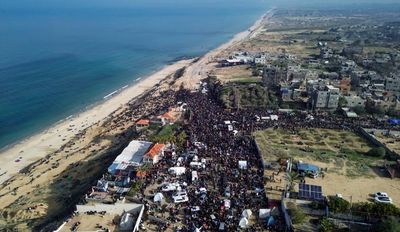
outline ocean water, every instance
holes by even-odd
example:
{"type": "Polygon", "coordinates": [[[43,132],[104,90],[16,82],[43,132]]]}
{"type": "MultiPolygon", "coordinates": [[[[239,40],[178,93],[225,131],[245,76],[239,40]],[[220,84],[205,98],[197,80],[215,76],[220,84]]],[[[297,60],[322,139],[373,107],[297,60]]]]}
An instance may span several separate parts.
{"type": "Polygon", "coordinates": [[[260,0],[146,0],[115,0],[111,1],[101,0],[71,0],[67,1],[49,0],[4,0],[0,5],[0,149],[42,130],[58,121],[78,112],[88,106],[102,100],[105,95],[128,84],[132,84],[137,78],[145,76],[180,57],[200,55],[228,40],[235,34],[248,28],[258,18],[270,8],[268,2],[260,0]]]}

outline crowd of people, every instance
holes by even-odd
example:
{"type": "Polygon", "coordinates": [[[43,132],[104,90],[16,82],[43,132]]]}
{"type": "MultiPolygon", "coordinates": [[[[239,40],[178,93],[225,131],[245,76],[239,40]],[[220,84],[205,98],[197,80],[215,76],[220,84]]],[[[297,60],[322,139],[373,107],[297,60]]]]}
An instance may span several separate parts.
{"type": "MultiPolygon", "coordinates": [[[[193,181],[190,171],[177,179],[182,183],[189,183],[184,188],[188,195],[189,201],[182,203],[169,205],[166,210],[169,214],[166,223],[157,223],[160,231],[174,224],[177,231],[216,231],[220,230],[229,231],[238,231],[240,221],[244,216],[242,211],[249,210],[257,215],[260,209],[269,208],[268,198],[265,192],[265,181],[263,163],[257,151],[256,145],[252,136],[253,131],[271,128],[283,128],[294,133],[303,128],[317,128],[340,129],[356,131],[360,128],[399,129],[397,125],[392,125],[385,121],[381,121],[371,117],[365,117],[361,119],[353,119],[325,114],[301,113],[270,111],[251,109],[226,110],[220,102],[218,97],[218,93],[210,89],[206,91],[192,92],[181,90],[177,92],[176,101],[186,102],[187,106],[183,128],[188,136],[187,141],[181,151],[184,158],[182,164],[187,170],[194,170],[190,165],[193,158],[189,153],[195,154],[196,158],[206,160],[205,168],[195,169],[199,174],[198,180],[193,181]],[[260,118],[266,114],[278,116],[278,120],[261,120],[260,118]],[[239,161],[245,162],[246,167],[240,167],[239,161]]],[[[144,188],[150,184],[159,183],[171,180],[168,176],[168,168],[176,164],[176,157],[167,157],[151,168],[151,174],[145,180],[142,190],[144,195],[144,188]]],[[[278,216],[275,224],[267,226],[266,221],[253,221],[246,226],[246,231],[283,231],[283,220],[278,216]]],[[[150,204],[150,208],[158,207],[150,204]]]]}

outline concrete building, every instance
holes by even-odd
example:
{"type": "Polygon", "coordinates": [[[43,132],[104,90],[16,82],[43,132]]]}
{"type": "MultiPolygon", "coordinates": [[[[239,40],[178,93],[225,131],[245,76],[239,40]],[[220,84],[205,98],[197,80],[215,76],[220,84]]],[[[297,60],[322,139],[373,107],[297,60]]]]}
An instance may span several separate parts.
{"type": "Polygon", "coordinates": [[[344,98],[345,98],[347,102],[346,106],[350,108],[352,108],[358,106],[365,107],[366,100],[362,98],[359,96],[352,95],[350,96],[344,96],[344,98]]]}
{"type": "Polygon", "coordinates": [[[388,91],[392,92],[399,97],[400,97],[400,78],[393,77],[391,78],[387,78],[385,82],[385,90],[388,91]]]}
{"type": "Polygon", "coordinates": [[[321,109],[334,110],[338,107],[339,99],[339,88],[334,87],[330,85],[326,85],[323,89],[314,89],[311,100],[313,109],[321,109]]]}
{"type": "Polygon", "coordinates": [[[153,145],[144,156],[143,159],[143,163],[148,164],[154,164],[158,163],[161,158],[162,158],[164,150],[166,146],[165,144],[161,144],[157,143],[153,145]]]}
{"type": "Polygon", "coordinates": [[[346,95],[348,95],[351,90],[351,79],[349,78],[345,78],[341,79],[339,83],[339,87],[341,94],[346,95]]]}
{"type": "Polygon", "coordinates": [[[124,203],[120,203],[118,202],[114,204],[95,204],[77,205],[77,208],[73,216],[64,222],[55,232],[84,231],[107,231],[134,232],[139,231],[140,222],[141,222],[144,211],[144,204],[124,203]]]}
{"type": "Polygon", "coordinates": [[[262,81],[267,85],[265,86],[271,87],[279,85],[282,78],[286,78],[286,71],[278,67],[270,65],[264,67],[262,81]]]}

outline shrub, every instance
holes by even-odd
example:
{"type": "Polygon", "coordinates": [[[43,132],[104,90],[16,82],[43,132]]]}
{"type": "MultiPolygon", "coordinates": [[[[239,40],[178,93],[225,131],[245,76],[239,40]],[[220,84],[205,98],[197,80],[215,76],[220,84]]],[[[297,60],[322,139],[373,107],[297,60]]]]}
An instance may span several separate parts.
{"type": "Polygon", "coordinates": [[[319,231],[322,232],[331,232],[335,231],[335,227],[333,223],[326,218],[323,218],[320,223],[319,231]]]}
{"type": "Polygon", "coordinates": [[[335,196],[330,196],[329,195],[328,200],[329,198],[328,203],[329,210],[335,213],[342,213],[347,212],[350,208],[350,203],[347,201],[339,197],[335,196]]]}
{"type": "Polygon", "coordinates": [[[362,203],[355,203],[352,208],[353,212],[360,213],[364,214],[364,213],[372,215],[376,217],[381,218],[389,216],[395,216],[399,217],[400,215],[400,209],[395,206],[395,205],[384,203],[376,203],[378,202],[372,203],[364,202],[362,203]]]}
{"type": "Polygon", "coordinates": [[[300,224],[304,222],[306,216],[302,209],[297,207],[294,207],[289,209],[289,214],[291,217],[292,223],[295,224],[300,224]]]}
{"type": "Polygon", "coordinates": [[[395,219],[391,217],[379,223],[375,226],[373,231],[380,232],[400,232],[400,223],[395,219]]]}
{"type": "Polygon", "coordinates": [[[386,153],[386,150],[382,147],[376,147],[378,148],[373,148],[369,150],[366,154],[367,156],[378,157],[384,157],[386,153]]]}

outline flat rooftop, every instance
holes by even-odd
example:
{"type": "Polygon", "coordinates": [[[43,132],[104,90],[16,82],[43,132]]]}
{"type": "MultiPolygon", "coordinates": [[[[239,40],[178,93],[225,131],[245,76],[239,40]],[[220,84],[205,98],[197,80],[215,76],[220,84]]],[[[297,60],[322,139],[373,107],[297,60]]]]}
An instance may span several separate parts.
{"type": "Polygon", "coordinates": [[[108,171],[111,173],[115,173],[115,170],[120,170],[124,169],[129,165],[140,166],[144,155],[152,144],[151,142],[142,141],[136,140],[132,140],[129,144],[121,153],[121,154],[117,156],[113,163],[108,167],[108,171]]]}
{"type": "Polygon", "coordinates": [[[71,229],[75,227],[75,231],[100,231],[108,229],[110,231],[116,231],[117,227],[113,222],[114,219],[116,219],[116,222],[119,222],[119,215],[115,214],[107,214],[107,213],[103,215],[98,213],[92,215],[84,214],[78,214],[76,215],[71,219],[61,228],[60,232],[69,232],[73,230],[71,229]],[[74,226],[78,223],[80,223],[80,224],[76,226],[74,226]]]}

